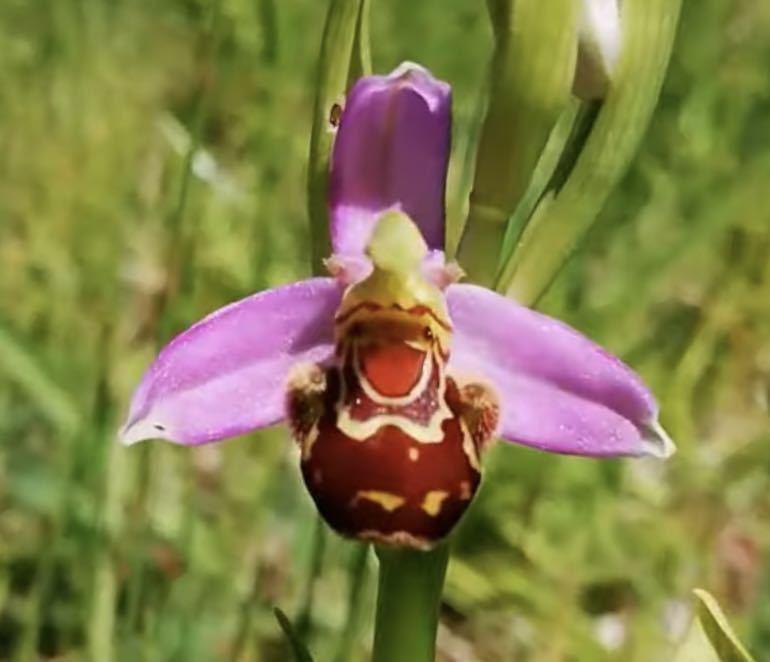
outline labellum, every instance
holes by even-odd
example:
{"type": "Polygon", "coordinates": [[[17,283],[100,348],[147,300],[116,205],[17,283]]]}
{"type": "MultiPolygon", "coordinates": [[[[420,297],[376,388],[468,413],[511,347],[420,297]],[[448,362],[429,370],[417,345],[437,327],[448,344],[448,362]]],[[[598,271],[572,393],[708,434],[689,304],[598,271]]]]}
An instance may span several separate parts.
{"type": "Polygon", "coordinates": [[[288,410],[291,427],[302,451],[301,467],[305,483],[323,517],[338,533],[366,540],[428,548],[449,533],[470,504],[480,482],[480,455],[494,433],[498,417],[497,401],[490,388],[476,382],[460,386],[447,371],[453,329],[440,290],[421,276],[420,269],[426,249],[417,229],[406,216],[392,211],[380,220],[368,251],[375,267],[366,279],[348,289],[335,318],[335,355],[330,366],[306,364],[295,367],[289,380],[288,410]],[[413,241],[412,245],[390,246],[394,237],[413,241]],[[395,255],[377,255],[392,250],[395,255]]]}

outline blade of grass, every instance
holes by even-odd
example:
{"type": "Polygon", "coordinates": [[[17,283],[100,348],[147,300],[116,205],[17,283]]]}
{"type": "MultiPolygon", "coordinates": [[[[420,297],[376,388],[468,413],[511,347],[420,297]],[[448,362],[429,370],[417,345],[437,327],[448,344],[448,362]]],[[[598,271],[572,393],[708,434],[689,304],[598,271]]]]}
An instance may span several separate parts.
{"type": "Polygon", "coordinates": [[[335,658],[336,662],[348,662],[352,656],[352,651],[356,642],[362,619],[362,609],[366,591],[368,574],[369,545],[359,543],[354,546],[349,565],[348,575],[349,581],[346,622],[341,635],[335,658]]]}
{"type": "Polygon", "coordinates": [[[306,578],[301,605],[301,609],[296,620],[296,631],[303,641],[308,639],[312,630],[312,621],[316,584],[322,568],[326,543],[327,530],[320,516],[316,516],[312,543],[310,564],[306,578]]]}
{"type": "Polygon", "coordinates": [[[274,612],[276,618],[288,642],[294,658],[295,662],[313,662],[313,659],[298,633],[294,628],[285,613],[276,606],[274,612]]]}

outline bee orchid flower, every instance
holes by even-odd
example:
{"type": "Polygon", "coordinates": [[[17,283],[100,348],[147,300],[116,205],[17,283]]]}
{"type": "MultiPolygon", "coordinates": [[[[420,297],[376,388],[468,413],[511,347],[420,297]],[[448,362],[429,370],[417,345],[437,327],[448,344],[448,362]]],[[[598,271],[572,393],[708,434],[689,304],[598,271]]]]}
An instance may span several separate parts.
{"type": "Polygon", "coordinates": [[[428,549],[448,534],[468,507],[480,483],[483,450],[496,438],[550,452],[596,457],[669,455],[674,447],[660,426],[656,401],[637,375],[616,358],[567,325],[484,288],[458,281],[462,270],[444,261],[444,194],[450,143],[451,90],[421,67],[407,62],[389,75],[363,77],[350,90],[342,113],[332,154],[329,187],[331,255],[326,263],[332,276],[312,278],[260,292],[214,312],[171,341],[150,366],[134,394],[121,438],[127,444],[155,437],[190,446],[221,440],[286,421],[299,445],[303,479],[322,516],[338,532],[358,539],[428,549]]]}

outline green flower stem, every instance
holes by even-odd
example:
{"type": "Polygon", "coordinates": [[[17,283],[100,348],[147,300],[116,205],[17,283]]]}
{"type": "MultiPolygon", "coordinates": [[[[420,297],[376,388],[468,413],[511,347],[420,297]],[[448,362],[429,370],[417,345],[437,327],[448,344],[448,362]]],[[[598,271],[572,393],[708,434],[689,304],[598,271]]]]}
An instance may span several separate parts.
{"type": "Polygon", "coordinates": [[[439,607],[449,555],[449,544],[443,544],[435,549],[427,552],[405,549],[378,547],[377,551],[380,567],[373,653],[372,662],[433,662],[435,658],[435,644],[439,613],[439,607]]]}
{"type": "Polygon", "coordinates": [[[343,104],[351,72],[359,71],[363,72],[369,67],[368,18],[368,9],[365,5],[366,0],[330,0],[322,41],[318,72],[308,167],[308,210],[310,221],[313,273],[323,273],[322,261],[330,253],[327,197],[330,156],[334,138],[335,129],[330,120],[334,104],[343,104]]]}
{"type": "Polygon", "coordinates": [[[356,25],[356,29],[348,77],[348,89],[361,77],[369,75],[372,73],[369,21],[371,0],[360,0],[359,11],[356,25]]]}
{"type": "Polygon", "coordinates": [[[673,43],[680,8],[681,0],[625,0],[622,11],[623,49],[614,80],[574,166],[561,187],[549,191],[541,200],[503,271],[497,287],[520,302],[531,303],[538,299],[588,230],[611,192],[626,169],[642,139],[657,101],[673,43]]]}
{"type": "Polygon", "coordinates": [[[458,258],[472,281],[489,286],[493,284],[498,271],[500,251],[509,220],[525,193],[550,134],[570,98],[577,57],[577,26],[579,5],[571,0],[553,0],[547,3],[536,0],[488,0],[495,37],[495,50],[491,68],[491,83],[488,109],[482,126],[468,218],[460,244],[458,258]]]}
{"type": "MultiPolygon", "coordinates": [[[[336,130],[331,121],[332,110],[335,104],[343,105],[347,88],[358,78],[371,72],[369,17],[370,0],[330,0],[323,34],[319,61],[308,167],[307,186],[311,241],[311,269],[314,276],[326,273],[322,262],[330,253],[328,206],[328,185],[331,153],[336,130]]],[[[321,569],[326,537],[324,525],[319,516],[316,522],[310,571],[302,609],[298,617],[296,630],[299,640],[306,640],[311,628],[315,581],[321,569]]],[[[285,630],[284,618],[281,611],[279,619],[285,630]]]]}

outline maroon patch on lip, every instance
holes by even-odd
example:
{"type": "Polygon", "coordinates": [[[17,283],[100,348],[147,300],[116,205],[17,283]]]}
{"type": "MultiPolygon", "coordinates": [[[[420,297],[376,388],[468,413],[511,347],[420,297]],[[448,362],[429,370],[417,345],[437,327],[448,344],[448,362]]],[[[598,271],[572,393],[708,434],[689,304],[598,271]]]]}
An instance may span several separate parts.
{"type": "Polygon", "coordinates": [[[303,460],[301,466],[305,483],[321,514],[332,527],[344,535],[355,537],[377,533],[384,537],[401,532],[429,542],[438,541],[450,532],[467,508],[479,485],[480,474],[472,465],[463,447],[463,433],[459,420],[459,394],[453,380],[447,379],[447,402],[455,415],[442,424],[443,440],[437,443],[420,443],[394,425],[385,425],[363,441],[350,438],[337,427],[334,407],[339,395],[340,381],[339,372],[333,368],[327,375],[329,387],[326,395],[325,412],[319,423],[317,436],[308,458],[303,460]]]}
{"type": "Polygon", "coordinates": [[[376,402],[369,397],[360,384],[358,376],[351,363],[350,358],[345,364],[342,371],[345,387],[344,406],[351,420],[362,422],[379,415],[397,415],[423,426],[427,426],[441,405],[440,396],[440,372],[442,368],[437,358],[433,357],[431,373],[425,388],[420,391],[407,403],[395,405],[376,402]]]}
{"type": "Polygon", "coordinates": [[[419,381],[426,356],[425,352],[414,348],[402,342],[391,342],[387,343],[368,344],[357,347],[359,364],[364,375],[373,388],[384,397],[400,397],[409,394],[419,381]]]}

